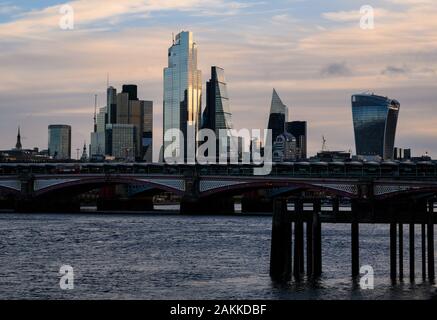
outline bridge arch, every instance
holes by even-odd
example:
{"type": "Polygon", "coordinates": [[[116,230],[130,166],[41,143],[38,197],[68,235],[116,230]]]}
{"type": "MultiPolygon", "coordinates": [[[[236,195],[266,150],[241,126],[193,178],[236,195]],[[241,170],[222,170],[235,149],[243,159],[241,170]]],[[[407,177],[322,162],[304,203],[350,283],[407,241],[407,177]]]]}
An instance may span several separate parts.
{"type": "Polygon", "coordinates": [[[0,194],[13,195],[19,195],[21,192],[21,182],[17,180],[4,180],[0,181],[0,194]]]}
{"type": "Polygon", "coordinates": [[[162,179],[158,178],[154,179],[150,178],[128,177],[124,177],[118,176],[114,177],[110,176],[103,177],[95,176],[96,177],[74,178],[69,177],[60,179],[36,179],[34,183],[34,197],[44,197],[53,193],[65,192],[69,191],[84,192],[97,188],[109,185],[148,185],[159,190],[170,192],[181,195],[185,192],[185,182],[181,179],[162,179]]]}
{"type": "Polygon", "coordinates": [[[422,196],[422,195],[431,197],[437,195],[437,185],[433,186],[418,187],[412,186],[403,186],[394,188],[391,190],[387,188],[378,188],[378,190],[375,190],[375,195],[377,199],[385,200],[386,199],[393,199],[403,197],[413,197],[422,196]]]}
{"type": "Polygon", "coordinates": [[[295,180],[297,181],[283,180],[275,180],[265,181],[261,180],[232,181],[234,180],[206,180],[200,181],[200,197],[209,197],[226,193],[229,194],[238,194],[260,189],[265,189],[288,188],[292,189],[296,192],[302,190],[302,191],[307,190],[322,191],[335,196],[354,198],[358,196],[358,188],[355,183],[350,182],[331,184],[333,183],[314,183],[295,180]]]}

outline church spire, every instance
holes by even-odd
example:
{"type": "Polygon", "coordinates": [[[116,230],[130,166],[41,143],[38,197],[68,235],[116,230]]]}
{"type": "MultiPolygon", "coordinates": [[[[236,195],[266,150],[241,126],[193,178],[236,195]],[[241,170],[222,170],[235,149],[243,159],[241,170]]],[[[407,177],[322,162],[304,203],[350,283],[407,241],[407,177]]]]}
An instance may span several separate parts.
{"type": "Polygon", "coordinates": [[[86,140],[84,143],[83,150],[82,154],[81,159],[82,162],[86,162],[88,159],[87,153],[86,140]]]}
{"type": "Polygon", "coordinates": [[[15,148],[18,150],[21,150],[22,148],[21,140],[20,127],[18,127],[17,141],[16,144],[15,148]]]}

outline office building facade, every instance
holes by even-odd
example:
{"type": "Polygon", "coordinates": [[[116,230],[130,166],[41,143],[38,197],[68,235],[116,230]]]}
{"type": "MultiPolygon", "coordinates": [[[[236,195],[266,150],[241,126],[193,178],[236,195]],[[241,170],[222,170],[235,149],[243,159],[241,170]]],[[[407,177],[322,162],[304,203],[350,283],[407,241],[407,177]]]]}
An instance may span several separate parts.
{"type": "Polygon", "coordinates": [[[394,155],[394,150],[397,122],[400,108],[400,104],[398,101],[372,94],[359,94],[352,96],[352,110],[356,149],[357,156],[367,158],[381,158],[385,160],[393,159],[394,155]]]}
{"type": "Polygon", "coordinates": [[[71,126],[67,125],[50,125],[48,128],[48,149],[50,157],[57,160],[67,160],[71,159],[71,126]]]}
{"type": "Polygon", "coordinates": [[[297,142],[295,137],[289,133],[285,132],[279,135],[278,135],[276,139],[273,144],[272,160],[277,163],[295,161],[297,160],[299,154],[299,150],[297,146],[297,142]]]}
{"type": "Polygon", "coordinates": [[[143,110],[144,108],[143,115],[144,113],[143,122],[143,134],[142,138],[143,156],[143,160],[149,163],[153,162],[153,101],[143,101],[143,110]]]}
{"type": "Polygon", "coordinates": [[[110,156],[117,160],[124,160],[135,161],[135,156],[136,143],[135,139],[136,133],[135,126],[131,124],[107,124],[107,140],[108,152],[110,156]]]}
{"type": "Polygon", "coordinates": [[[298,160],[303,159],[307,159],[307,122],[305,121],[292,121],[286,123],[286,131],[296,138],[297,148],[299,149],[298,160]]]}

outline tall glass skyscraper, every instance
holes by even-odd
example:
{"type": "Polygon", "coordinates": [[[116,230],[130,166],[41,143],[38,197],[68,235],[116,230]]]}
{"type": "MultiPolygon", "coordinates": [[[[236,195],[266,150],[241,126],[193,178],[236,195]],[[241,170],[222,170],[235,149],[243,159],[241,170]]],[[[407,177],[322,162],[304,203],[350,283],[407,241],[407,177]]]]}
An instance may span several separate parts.
{"type": "Polygon", "coordinates": [[[206,107],[203,114],[203,123],[202,127],[215,131],[217,136],[219,136],[219,129],[233,129],[232,119],[226,82],[225,83],[224,69],[214,66],[211,69],[211,79],[207,83],[206,92],[207,96],[206,107]]]}
{"type": "Polygon", "coordinates": [[[288,119],[288,107],[282,103],[280,98],[275,89],[273,89],[273,92],[270,112],[268,125],[268,129],[272,130],[272,139],[274,143],[277,137],[285,132],[285,124],[288,119]]]}
{"type": "MultiPolygon", "coordinates": [[[[177,34],[172,45],[168,51],[168,67],[164,69],[164,94],[163,133],[171,129],[180,129],[186,138],[187,125],[193,126],[196,134],[200,125],[201,111],[202,79],[201,71],[197,69],[197,45],[194,41],[192,32],[184,32],[177,34]]],[[[164,148],[170,143],[164,143],[164,148]]]]}
{"type": "Polygon", "coordinates": [[[108,119],[108,123],[113,124],[117,123],[117,90],[113,87],[111,86],[107,88],[107,107],[108,119]]]}
{"type": "Polygon", "coordinates": [[[400,103],[394,100],[372,94],[359,94],[352,96],[352,110],[355,135],[356,151],[358,156],[371,157],[379,156],[386,160],[393,159],[395,139],[397,123],[400,107],[400,103]]]}
{"type": "Polygon", "coordinates": [[[50,125],[48,128],[48,133],[49,137],[48,146],[49,155],[54,159],[61,160],[66,160],[71,159],[71,126],[67,125],[50,125]]]}

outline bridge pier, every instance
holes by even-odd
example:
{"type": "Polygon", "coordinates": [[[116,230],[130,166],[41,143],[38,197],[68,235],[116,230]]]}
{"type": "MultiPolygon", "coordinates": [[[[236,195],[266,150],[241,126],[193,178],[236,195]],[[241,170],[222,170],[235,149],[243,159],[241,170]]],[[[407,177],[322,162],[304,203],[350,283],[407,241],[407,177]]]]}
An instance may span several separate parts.
{"type": "Polygon", "coordinates": [[[272,228],[271,250],[270,265],[270,275],[273,280],[278,281],[287,281],[291,280],[292,268],[292,223],[288,216],[287,207],[287,201],[284,199],[275,199],[274,202],[272,228]]]}

